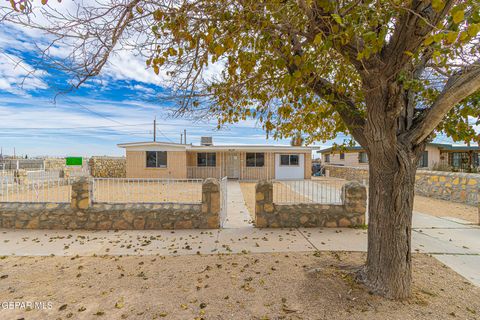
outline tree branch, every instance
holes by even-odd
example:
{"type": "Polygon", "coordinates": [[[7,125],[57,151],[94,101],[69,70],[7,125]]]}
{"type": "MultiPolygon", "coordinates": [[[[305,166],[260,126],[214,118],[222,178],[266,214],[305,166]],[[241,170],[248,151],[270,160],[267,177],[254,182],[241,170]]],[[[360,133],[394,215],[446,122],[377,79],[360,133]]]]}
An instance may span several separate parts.
{"type": "Polygon", "coordinates": [[[310,86],[319,97],[324,99],[330,103],[338,113],[357,142],[364,146],[366,145],[366,140],[363,131],[365,124],[365,119],[358,113],[360,113],[353,100],[347,96],[337,91],[332,83],[325,79],[321,78],[316,78],[315,81],[311,82],[310,86]]]}
{"type": "Polygon", "coordinates": [[[454,106],[469,96],[480,90],[480,60],[477,60],[476,62],[468,66],[451,77],[447,82],[443,90],[432,105],[415,123],[410,134],[411,140],[414,144],[418,144],[425,140],[441,122],[445,114],[451,110],[454,106]]]}
{"type": "Polygon", "coordinates": [[[441,11],[437,12],[432,8],[430,1],[413,0],[409,8],[399,8],[405,11],[398,18],[392,38],[382,51],[382,59],[386,65],[384,71],[386,76],[390,77],[394,75],[404,67],[412,58],[404,52],[416,52],[419,48],[427,36],[434,30],[436,25],[447,15],[455,1],[453,0],[447,0],[444,7],[441,11]]]}

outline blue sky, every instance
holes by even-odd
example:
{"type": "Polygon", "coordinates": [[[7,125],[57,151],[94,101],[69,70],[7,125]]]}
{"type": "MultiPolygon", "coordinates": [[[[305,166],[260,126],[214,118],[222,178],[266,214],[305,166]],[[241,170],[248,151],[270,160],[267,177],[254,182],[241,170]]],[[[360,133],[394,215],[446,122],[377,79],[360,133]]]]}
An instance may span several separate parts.
{"type": "MultiPolygon", "coordinates": [[[[101,75],[77,91],[61,95],[56,95],[65,85],[66,77],[53,70],[36,70],[32,75],[37,57],[37,50],[33,45],[34,41],[39,42],[46,41],[45,36],[34,32],[26,32],[16,27],[0,24],[0,146],[5,154],[13,154],[15,147],[16,155],[41,156],[45,155],[60,156],[123,155],[123,149],[119,149],[116,144],[125,142],[148,141],[152,139],[153,119],[157,118],[157,140],[178,142],[183,129],[187,129],[187,142],[197,144],[202,136],[213,136],[216,144],[288,144],[289,140],[279,141],[267,139],[264,131],[259,128],[253,120],[231,125],[220,131],[215,130],[215,122],[193,122],[186,119],[171,117],[168,105],[154,99],[154,95],[164,90],[161,77],[146,69],[143,59],[136,57],[129,51],[116,55],[111,59],[101,75]]],[[[336,140],[315,144],[320,147],[330,147],[334,142],[342,143],[346,136],[340,135],[336,140]]],[[[53,48],[58,56],[62,55],[61,48],[53,48]]],[[[451,142],[441,136],[436,142],[451,142]]]]}

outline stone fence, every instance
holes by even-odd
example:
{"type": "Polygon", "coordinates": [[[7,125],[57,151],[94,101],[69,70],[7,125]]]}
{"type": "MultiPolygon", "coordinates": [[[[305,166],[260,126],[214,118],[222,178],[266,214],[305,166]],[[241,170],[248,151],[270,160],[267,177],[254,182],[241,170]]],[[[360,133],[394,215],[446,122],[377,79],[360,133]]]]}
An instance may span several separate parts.
{"type": "Polygon", "coordinates": [[[367,198],[366,193],[366,188],[358,182],[350,182],[345,184],[342,188],[341,194],[342,204],[329,204],[309,203],[287,204],[277,204],[273,202],[273,183],[269,181],[260,181],[256,186],[255,222],[257,227],[269,227],[273,228],[292,227],[350,227],[361,226],[365,224],[366,202],[367,198]]]}
{"type": "MultiPolygon", "coordinates": [[[[416,194],[429,197],[450,201],[472,205],[478,205],[479,201],[480,174],[436,171],[421,170],[417,170],[416,177],[415,190],[416,194]]],[[[328,165],[324,167],[330,177],[335,177],[353,181],[368,182],[368,169],[355,167],[339,166],[328,165]]]]}
{"type": "Polygon", "coordinates": [[[90,172],[92,177],[101,178],[126,178],[126,158],[122,157],[98,157],[94,156],[89,159],[89,164],[90,172]]]}
{"type": "Polygon", "coordinates": [[[41,203],[7,202],[0,203],[0,228],[32,229],[71,229],[104,230],[183,229],[208,229],[219,228],[220,200],[220,185],[217,179],[206,179],[202,186],[202,203],[159,203],[125,204],[92,203],[92,191],[91,182],[85,178],[81,178],[72,184],[71,203],[41,203]]]}

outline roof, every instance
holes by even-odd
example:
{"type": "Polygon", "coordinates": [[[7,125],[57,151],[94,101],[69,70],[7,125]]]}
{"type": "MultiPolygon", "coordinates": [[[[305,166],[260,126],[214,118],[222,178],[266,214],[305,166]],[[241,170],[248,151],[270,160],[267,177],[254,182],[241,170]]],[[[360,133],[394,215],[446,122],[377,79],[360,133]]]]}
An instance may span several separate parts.
{"type": "MultiPolygon", "coordinates": [[[[440,149],[444,150],[461,151],[476,150],[480,151],[480,147],[478,146],[464,146],[447,144],[437,143],[427,143],[428,146],[438,147],[440,149]]],[[[322,150],[318,150],[317,153],[326,153],[334,151],[363,151],[364,149],[363,147],[359,146],[349,146],[351,147],[347,147],[339,148],[335,149],[334,147],[330,147],[322,150]]]]}
{"type": "Polygon", "coordinates": [[[151,141],[147,142],[138,142],[118,144],[117,146],[121,148],[129,148],[136,149],[150,147],[155,148],[182,149],[192,151],[247,151],[251,150],[253,151],[260,150],[283,151],[311,151],[319,148],[320,147],[301,146],[279,145],[212,145],[208,146],[176,143],[166,142],[162,142],[158,141],[156,142],[151,141]]]}

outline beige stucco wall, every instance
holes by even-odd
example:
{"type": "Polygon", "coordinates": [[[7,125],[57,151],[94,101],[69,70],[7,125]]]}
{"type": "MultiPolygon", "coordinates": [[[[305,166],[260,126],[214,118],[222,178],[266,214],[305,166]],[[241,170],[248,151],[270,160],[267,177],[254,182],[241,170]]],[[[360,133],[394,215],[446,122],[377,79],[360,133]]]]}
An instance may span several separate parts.
{"type": "Polygon", "coordinates": [[[185,179],[187,176],[187,157],[185,151],[167,151],[167,168],[146,168],[146,151],[131,151],[127,150],[126,155],[127,163],[126,168],[127,178],[166,178],[185,179]]]}
{"type": "Polygon", "coordinates": [[[432,169],[435,165],[440,163],[440,151],[438,147],[427,145],[425,151],[428,151],[428,168],[432,169]]]}
{"type": "MultiPolygon", "coordinates": [[[[330,162],[326,163],[325,161],[324,164],[340,165],[358,167],[368,167],[368,162],[366,163],[360,163],[358,159],[359,159],[359,152],[345,152],[345,157],[344,159],[340,159],[340,152],[336,151],[338,152],[332,153],[330,153],[330,162]]],[[[325,158],[323,154],[323,161],[324,159],[325,158]]]]}

